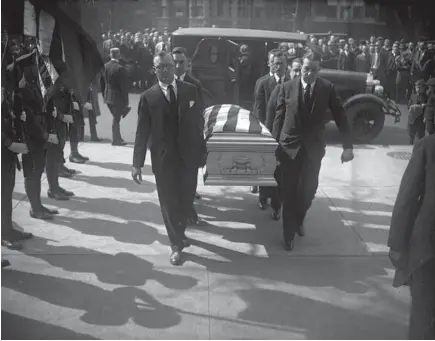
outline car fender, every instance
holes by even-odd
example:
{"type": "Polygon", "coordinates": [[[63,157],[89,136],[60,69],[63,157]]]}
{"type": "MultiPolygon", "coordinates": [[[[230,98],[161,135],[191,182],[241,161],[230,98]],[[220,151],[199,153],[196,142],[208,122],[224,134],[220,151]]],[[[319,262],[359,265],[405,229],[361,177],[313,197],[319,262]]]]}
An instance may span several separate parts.
{"type": "Polygon", "coordinates": [[[346,111],[348,109],[357,103],[365,102],[372,103],[381,107],[387,110],[387,106],[384,100],[381,98],[372,94],[358,94],[349,98],[344,102],[343,106],[346,111]]]}

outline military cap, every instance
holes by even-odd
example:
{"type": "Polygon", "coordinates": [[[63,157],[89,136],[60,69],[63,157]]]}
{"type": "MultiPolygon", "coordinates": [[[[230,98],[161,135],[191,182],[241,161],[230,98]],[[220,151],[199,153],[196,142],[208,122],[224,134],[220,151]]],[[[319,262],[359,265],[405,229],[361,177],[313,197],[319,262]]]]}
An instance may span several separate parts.
{"type": "Polygon", "coordinates": [[[426,83],[427,86],[435,87],[435,78],[430,78],[426,83]]]}

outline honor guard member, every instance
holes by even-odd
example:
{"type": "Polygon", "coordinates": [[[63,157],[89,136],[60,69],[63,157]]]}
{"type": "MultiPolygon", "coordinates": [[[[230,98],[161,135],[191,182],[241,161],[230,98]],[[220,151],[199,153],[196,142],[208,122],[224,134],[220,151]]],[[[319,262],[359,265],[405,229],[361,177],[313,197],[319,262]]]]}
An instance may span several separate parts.
{"type": "Polygon", "coordinates": [[[283,84],[279,96],[272,133],[279,143],[277,151],[277,160],[280,164],[280,178],[276,179],[280,188],[282,205],[284,243],[287,250],[293,250],[295,235],[304,236],[305,234],[303,227],[304,220],[314,198],[318,187],[318,179],[322,160],[325,154],[324,132],[328,108],[332,113],[333,118],[343,137],[343,145],[342,162],[347,162],[353,159],[353,148],[345,112],[333,84],[319,76],[320,66],[320,54],[313,53],[303,59],[301,76],[283,84]]]}
{"type": "Polygon", "coordinates": [[[18,81],[18,87],[15,92],[14,105],[14,115],[21,117],[23,121],[24,141],[29,149],[29,153],[23,154],[22,158],[25,188],[31,207],[30,216],[36,219],[48,220],[53,218],[53,214],[59,213],[55,210],[51,210],[41,204],[41,179],[45,166],[47,144],[58,144],[59,142],[56,134],[48,133],[47,118],[53,113],[47,113],[43,107],[43,99],[38,84],[37,76],[38,72],[35,61],[36,53],[34,50],[32,53],[22,56],[16,60],[16,65],[12,67],[14,75],[18,81]],[[22,62],[23,67],[19,67],[22,62]]]}
{"type": "Polygon", "coordinates": [[[70,145],[71,153],[69,157],[70,162],[82,164],[89,160],[89,158],[84,156],[79,153],[78,148],[79,141],[83,140],[84,130],[84,120],[82,108],[81,104],[77,97],[73,88],[69,86],[69,92],[73,106],[73,123],[68,123],[68,133],[70,145]]]}
{"type": "MultiPolygon", "coordinates": [[[[254,116],[258,118],[261,123],[266,123],[267,106],[272,93],[276,86],[278,86],[288,80],[287,73],[287,59],[283,52],[280,51],[273,56],[272,64],[273,76],[263,77],[258,81],[254,98],[253,112],[254,116]]],[[[273,210],[272,215],[272,219],[279,220],[280,216],[280,210],[281,206],[277,187],[265,186],[260,186],[259,201],[258,205],[260,209],[265,210],[267,205],[268,198],[271,198],[271,206],[273,210]]]]}
{"type": "MultiPolygon", "coordinates": [[[[2,83],[1,94],[2,98],[1,107],[2,121],[1,125],[2,133],[2,141],[1,164],[2,171],[1,184],[1,224],[2,246],[17,250],[23,248],[18,241],[31,237],[31,235],[17,230],[13,228],[12,214],[13,212],[13,203],[12,199],[15,182],[16,168],[20,170],[20,166],[17,155],[28,153],[28,149],[26,144],[22,142],[22,124],[21,117],[16,117],[12,110],[13,105],[12,88],[12,84],[8,84],[7,77],[3,77],[6,73],[2,70],[2,83]]],[[[7,261],[2,259],[2,267],[7,266],[7,261]]]]}
{"type": "Polygon", "coordinates": [[[64,162],[63,151],[68,134],[68,124],[73,124],[73,111],[71,99],[68,89],[68,79],[66,66],[62,62],[56,65],[59,76],[54,86],[50,100],[47,106],[48,111],[54,113],[48,119],[48,127],[50,132],[57,135],[60,144],[49,144],[47,148],[46,169],[47,179],[49,187],[48,192],[48,197],[57,200],[68,200],[74,193],[66,190],[59,185],[59,179],[61,168],[64,162]]]}
{"type": "Polygon", "coordinates": [[[429,135],[430,135],[434,134],[435,130],[435,121],[434,123],[435,117],[435,78],[430,78],[427,83],[428,89],[428,97],[427,104],[425,110],[425,120],[426,130],[429,135]]]}
{"type": "MultiPolygon", "coordinates": [[[[172,52],[172,55],[174,59],[175,67],[175,78],[182,81],[195,85],[197,89],[198,93],[198,109],[202,112],[204,109],[204,104],[203,87],[200,81],[194,77],[187,71],[188,63],[188,59],[186,55],[186,50],[182,47],[175,47],[172,52]]],[[[198,225],[200,222],[192,201],[192,206],[191,215],[188,222],[189,225],[198,225]]],[[[198,170],[191,175],[196,179],[195,190],[195,199],[201,199],[200,195],[196,191],[197,186],[198,170]]],[[[199,122],[200,126],[200,130],[204,128],[204,120],[199,122]]]]}

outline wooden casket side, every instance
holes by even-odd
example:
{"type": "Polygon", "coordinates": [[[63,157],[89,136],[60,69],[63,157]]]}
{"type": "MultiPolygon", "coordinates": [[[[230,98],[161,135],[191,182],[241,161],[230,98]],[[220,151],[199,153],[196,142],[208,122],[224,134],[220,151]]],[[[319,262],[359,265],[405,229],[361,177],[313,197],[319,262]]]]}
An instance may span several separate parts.
{"type": "Polygon", "coordinates": [[[275,153],[278,144],[273,138],[261,135],[244,134],[231,133],[216,133],[207,142],[207,148],[208,152],[204,180],[205,185],[224,186],[249,186],[253,185],[272,186],[277,186],[276,182],[274,178],[274,173],[277,165],[275,153]]]}

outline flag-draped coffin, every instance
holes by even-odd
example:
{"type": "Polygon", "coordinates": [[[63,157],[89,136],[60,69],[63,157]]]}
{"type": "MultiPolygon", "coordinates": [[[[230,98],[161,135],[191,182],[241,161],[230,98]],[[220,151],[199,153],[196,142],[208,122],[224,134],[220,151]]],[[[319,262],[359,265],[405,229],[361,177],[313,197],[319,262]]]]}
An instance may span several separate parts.
{"type": "Polygon", "coordinates": [[[252,185],[265,185],[272,186],[276,185],[274,174],[277,165],[275,154],[278,144],[267,129],[251,112],[236,105],[223,104],[210,107],[204,110],[205,123],[204,128],[204,136],[207,142],[207,160],[204,175],[204,184],[209,185],[247,186],[252,185]]]}

